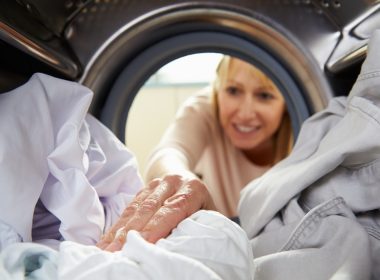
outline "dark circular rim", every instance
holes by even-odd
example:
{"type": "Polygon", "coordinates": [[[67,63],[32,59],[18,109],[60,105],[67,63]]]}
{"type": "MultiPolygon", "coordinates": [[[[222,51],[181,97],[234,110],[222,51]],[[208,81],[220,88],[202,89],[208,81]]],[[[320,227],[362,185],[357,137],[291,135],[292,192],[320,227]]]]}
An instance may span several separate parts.
{"type": "Polygon", "coordinates": [[[283,94],[285,98],[292,123],[294,135],[298,135],[299,130],[301,125],[306,118],[310,116],[311,111],[303,94],[301,89],[287,69],[286,70],[280,62],[267,51],[251,42],[239,37],[229,34],[218,32],[190,32],[188,33],[175,36],[161,41],[145,50],[125,67],[116,80],[109,94],[100,118],[123,142],[125,139],[125,128],[127,121],[129,110],[135,97],[139,90],[149,78],[152,75],[161,67],[167,63],[177,58],[190,54],[210,52],[227,54],[238,57],[247,61],[254,65],[265,73],[272,79],[283,94]]]}
{"type": "MultiPolygon", "coordinates": [[[[256,59],[232,45],[222,48],[211,42],[207,45],[195,39],[187,46],[180,43],[176,47],[170,46],[166,49],[155,46],[166,40],[177,40],[178,36],[206,32],[222,33],[247,42],[252,46],[260,48],[277,61],[291,76],[297,91],[301,92],[301,98],[296,100],[288,98],[287,102],[296,106],[300,106],[299,113],[292,112],[293,119],[303,119],[305,110],[309,115],[324,108],[330,99],[334,96],[323,70],[312,55],[293,34],[271,19],[259,13],[234,6],[213,5],[213,7],[199,3],[195,5],[172,5],[153,11],[148,15],[143,15],[128,23],[112,35],[98,50],[86,66],[80,82],[94,91],[94,97],[89,110],[92,114],[103,121],[123,142],[127,115],[136,91],[153,72],[166,63],[181,56],[198,52],[220,52],[240,57],[254,64],[261,64],[256,59]],[[121,97],[116,93],[122,86],[122,82],[117,82],[122,72],[129,71],[129,75],[123,73],[125,79],[130,79],[129,90],[126,95],[121,97]],[[144,55],[150,47],[160,50],[148,59],[150,66],[134,61],[143,59],[144,55]],[[133,62],[135,67],[128,67],[133,62]]],[[[298,130],[298,122],[293,121],[296,135],[298,130]]]]}

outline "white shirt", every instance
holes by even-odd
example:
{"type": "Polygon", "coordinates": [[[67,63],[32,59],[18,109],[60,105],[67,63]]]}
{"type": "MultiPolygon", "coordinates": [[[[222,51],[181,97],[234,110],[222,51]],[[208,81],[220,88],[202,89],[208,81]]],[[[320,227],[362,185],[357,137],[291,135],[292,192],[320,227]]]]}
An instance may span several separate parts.
{"type": "MultiPolygon", "coordinates": [[[[143,185],[134,156],[106,127],[87,113],[93,95],[90,90],[76,83],[58,79],[42,74],[35,74],[26,84],[10,92],[0,95],[0,128],[2,132],[0,146],[0,176],[1,184],[0,209],[0,220],[6,230],[0,232],[2,240],[12,240],[17,237],[3,237],[4,232],[10,233],[12,228],[21,241],[37,241],[37,239],[58,239],[75,241],[85,244],[93,244],[97,242],[104,231],[117,220],[123,210],[143,185]]],[[[6,245],[1,243],[0,248],[6,245]]]]}

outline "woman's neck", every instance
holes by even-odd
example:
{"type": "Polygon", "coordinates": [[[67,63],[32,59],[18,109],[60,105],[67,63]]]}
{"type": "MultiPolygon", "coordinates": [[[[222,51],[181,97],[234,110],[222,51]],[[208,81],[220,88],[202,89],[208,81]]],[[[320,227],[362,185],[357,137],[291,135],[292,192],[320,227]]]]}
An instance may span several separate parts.
{"type": "Polygon", "coordinates": [[[242,150],[243,154],[247,157],[249,161],[255,164],[260,166],[264,166],[273,165],[274,161],[275,153],[275,147],[273,139],[271,140],[266,142],[261,145],[260,146],[250,150],[242,150]]]}

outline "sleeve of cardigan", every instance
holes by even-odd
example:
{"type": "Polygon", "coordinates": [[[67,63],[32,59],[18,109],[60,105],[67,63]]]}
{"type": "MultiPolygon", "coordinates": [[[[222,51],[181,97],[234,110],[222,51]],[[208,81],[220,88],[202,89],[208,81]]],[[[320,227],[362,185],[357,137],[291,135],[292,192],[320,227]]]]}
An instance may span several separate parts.
{"type": "Polygon", "coordinates": [[[156,177],[161,177],[162,173],[162,163],[170,157],[174,160],[177,164],[171,171],[179,171],[175,169],[184,168],[192,172],[197,164],[210,140],[211,130],[215,129],[217,124],[217,120],[214,116],[209,94],[202,92],[189,98],[178,111],[174,120],[165,132],[159,143],[153,151],[148,160],[146,178],[148,181],[156,177]],[[183,166],[179,168],[178,164],[183,166]]]}

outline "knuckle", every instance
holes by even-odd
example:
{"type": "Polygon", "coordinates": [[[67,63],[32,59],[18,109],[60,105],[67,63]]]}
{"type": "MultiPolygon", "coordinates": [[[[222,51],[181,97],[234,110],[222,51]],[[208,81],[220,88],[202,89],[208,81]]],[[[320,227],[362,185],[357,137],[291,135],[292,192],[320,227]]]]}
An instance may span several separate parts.
{"type": "Polygon", "coordinates": [[[161,183],[162,179],[157,178],[152,180],[148,183],[148,185],[147,189],[151,190],[156,188],[161,183]]]}
{"type": "Polygon", "coordinates": [[[179,186],[183,184],[182,176],[175,174],[168,174],[162,179],[170,186],[179,186]]]}
{"type": "Polygon", "coordinates": [[[137,201],[134,201],[130,202],[123,212],[121,216],[122,218],[126,218],[134,214],[139,208],[139,203],[137,201]]]}
{"type": "Polygon", "coordinates": [[[146,196],[150,194],[151,193],[151,189],[149,187],[145,187],[139,191],[136,195],[134,200],[138,201],[142,199],[146,196]]]}
{"type": "Polygon", "coordinates": [[[167,181],[164,185],[163,183],[163,186],[162,186],[165,191],[169,193],[174,193],[176,189],[176,184],[175,184],[171,182],[168,183],[167,181]]]}
{"type": "Polygon", "coordinates": [[[198,179],[192,179],[187,182],[187,183],[190,187],[195,193],[198,193],[202,195],[206,193],[208,193],[207,188],[203,182],[202,182],[198,179]]]}
{"type": "Polygon", "coordinates": [[[170,202],[165,204],[166,207],[169,207],[173,209],[180,210],[186,210],[188,207],[192,198],[192,195],[189,193],[179,193],[181,194],[176,194],[170,201],[170,202]]]}
{"type": "Polygon", "coordinates": [[[138,200],[142,200],[143,199],[151,193],[153,192],[151,191],[153,191],[155,187],[146,187],[140,192],[142,193],[138,196],[138,200]]]}
{"type": "Polygon", "coordinates": [[[181,220],[185,217],[185,213],[181,212],[180,213],[175,209],[174,209],[170,207],[164,206],[160,208],[160,209],[150,220],[144,228],[144,231],[150,231],[155,232],[159,227],[159,231],[171,231],[177,224],[177,219],[181,220]]]}
{"type": "Polygon", "coordinates": [[[132,212],[136,211],[139,207],[139,203],[135,201],[133,201],[127,206],[126,211],[128,212],[132,212]]]}
{"type": "Polygon", "coordinates": [[[139,212],[142,213],[156,212],[157,209],[161,206],[159,202],[155,199],[148,198],[142,202],[138,209],[139,212]]]}
{"type": "Polygon", "coordinates": [[[165,177],[165,178],[161,180],[154,190],[152,190],[152,194],[160,195],[164,193],[174,193],[178,185],[178,180],[176,180],[169,178],[165,177]]]}

